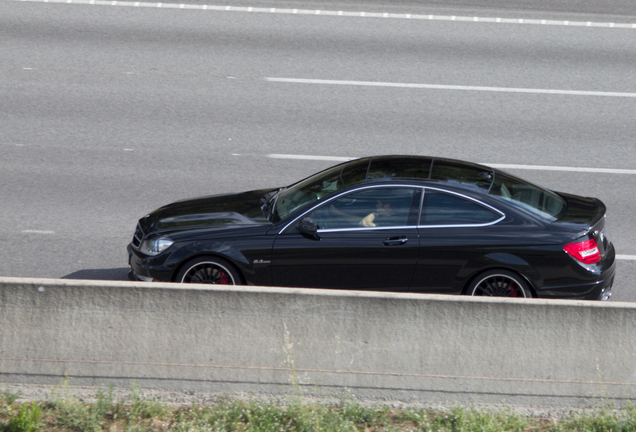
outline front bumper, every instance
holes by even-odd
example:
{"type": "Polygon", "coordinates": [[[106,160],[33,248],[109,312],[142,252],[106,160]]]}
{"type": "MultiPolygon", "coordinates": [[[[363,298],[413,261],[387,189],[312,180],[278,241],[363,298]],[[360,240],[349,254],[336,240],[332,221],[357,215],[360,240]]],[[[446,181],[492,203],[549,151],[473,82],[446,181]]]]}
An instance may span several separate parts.
{"type": "Polygon", "coordinates": [[[140,255],[130,243],[127,247],[128,257],[128,262],[131,268],[128,274],[128,279],[132,281],[159,282],[171,282],[172,273],[170,269],[151,261],[156,261],[155,257],[150,258],[140,255]]]}
{"type": "Polygon", "coordinates": [[[149,277],[141,276],[137,274],[132,270],[130,270],[127,274],[127,276],[128,280],[133,281],[153,282],[155,281],[153,278],[149,277]]]}

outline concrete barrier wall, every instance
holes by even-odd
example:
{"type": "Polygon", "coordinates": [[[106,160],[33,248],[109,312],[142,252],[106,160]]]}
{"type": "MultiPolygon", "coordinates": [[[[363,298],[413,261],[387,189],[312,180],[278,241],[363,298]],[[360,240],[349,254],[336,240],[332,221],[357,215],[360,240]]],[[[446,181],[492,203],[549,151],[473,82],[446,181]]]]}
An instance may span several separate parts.
{"type": "Polygon", "coordinates": [[[0,278],[0,383],[58,384],[65,378],[75,385],[102,385],[130,386],[134,381],[142,388],[185,391],[273,393],[298,392],[322,396],[339,395],[345,388],[355,397],[428,402],[534,404],[546,406],[587,406],[602,403],[619,403],[636,398],[636,303],[495,299],[342,291],[246,287],[217,288],[190,285],[0,278]]]}

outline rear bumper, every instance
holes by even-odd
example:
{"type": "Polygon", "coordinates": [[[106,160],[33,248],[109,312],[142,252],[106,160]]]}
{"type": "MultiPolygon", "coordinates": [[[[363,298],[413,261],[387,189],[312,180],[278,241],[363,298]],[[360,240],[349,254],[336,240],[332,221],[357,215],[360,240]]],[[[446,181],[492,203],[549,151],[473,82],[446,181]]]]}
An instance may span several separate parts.
{"type": "Polygon", "coordinates": [[[612,294],[612,288],[614,280],[613,276],[609,279],[600,281],[595,283],[585,285],[555,286],[543,287],[538,293],[539,297],[544,298],[556,298],[588,300],[609,300],[612,294]]]}
{"type": "Polygon", "coordinates": [[[579,282],[566,285],[546,285],[539,289],[537,293],[540,298],[560,298],[590,300],[609,300],[612,294],[612,289],[615,277],[615,251],[614,246],[610,244],[604,255],[603,260],[597,264],[591,265],[582,265],[577,262],[580,267],[577,272],[579,275],[579,282]]]}

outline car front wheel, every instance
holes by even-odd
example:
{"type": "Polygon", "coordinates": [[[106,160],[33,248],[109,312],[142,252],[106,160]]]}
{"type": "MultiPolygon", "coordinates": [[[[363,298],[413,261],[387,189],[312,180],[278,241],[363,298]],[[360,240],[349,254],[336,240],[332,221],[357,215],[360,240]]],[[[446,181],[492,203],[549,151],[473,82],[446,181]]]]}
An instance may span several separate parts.
{"type": "Polygon", "coordinates": [[[491,270],[478,275],[468,287],[467,294],[473,296],[492,296],[518,298],[531,298],[532,294],[528,284],[518,275],[512,272],[505,270],[491,270]]]}
{"type": "Polygon", "coordinates": [[[228,261],[215,257],[199,257],[185,263],[178,272],[175,278],[175,282],[186,283],[221,284],[234,285],[240,284],[240,277],[238,273],[228,261]]]}

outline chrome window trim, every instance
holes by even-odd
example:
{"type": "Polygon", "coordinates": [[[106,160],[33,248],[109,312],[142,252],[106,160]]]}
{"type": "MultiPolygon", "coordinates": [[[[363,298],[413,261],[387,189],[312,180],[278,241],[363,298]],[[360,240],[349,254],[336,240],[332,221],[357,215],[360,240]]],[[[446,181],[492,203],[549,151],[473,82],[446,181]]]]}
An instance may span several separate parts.
{"type": "Polygon", "coordinates": [[[460,193],[439,188],[424,186],[424,192],[422,195],[422,204],[420,207],[420,219],[417,228],[425,229],[440,228],[468,228],[492,226],[500,222],[506,218],[506,214],[498,209],[492,206],[474,198],[460,193]],[[427,190],[432,190],[444,193],[455,195],[473,202],[477,203],[477,204],[487,208],[500,215],[501,217],[491,222],[480,224],[460,224],[438,225],[422,225],[421,220],[424,198],[427,190]]]}
{"type": "MultiPolygon", "coordinates": [[[[399,184],[384,184],[380,185],[374,185],[364,186],[350,191],[350,192],[337,195],[328,199],[323,202],[325,204],[348,194],[368,189],[385,188],[394,188],[398,187],[416,189],[422,189],[419,210],[418,225],[414,226],[392,227],[367,227],[353,228],[331,229],[318,230],[318,232],[338,232],[349,231],[372,230],[405,229],[404,228],[430,229],[437,228],[470,228],[491,226],[497,224],[506,218],[506,214],[498,209],[475,198],[457,192],[435,187],[399,184]],[[421,219],[424,200],[427,190],[432,190],[457,196],[466,199],[491,210],[495,213],[500,215],[500,218],[490,222],[481,224],[460,224],[438,225],[421,225],[421,219]]],[[[312,211],[316,207],[312,207],[295,218],[281,229],[278,233],[279,236],[288,229],[292,224],[312,211]]]]}
{"type": "Polygon", "coordinates": [[[494,225],[502,221],[506,217],[502,215],[502,217],[492,222],[484,224],[467,224],[445,225],[418,225],[417,228],[420,229],[447,228],[467,228],[484,227],[494,225]]]}
{"type": "MultiPolygon", "coordinates": [[[[331,201],[346,195],[368,189],[387,188],[401,188],[420,189],[424,189],[423,186],[399,184],[381,184],[379,185],[375,185],[363,186],[345,193],[339,194],[324,201],[323,200],[323,205],[331,201]]],[[[298,220],[315,209],[317,206],[312,207],[295,218],[283,227],[278,233],[279,236],[298,220]]],[[[383,229],[381,228],[392,229],[396,227],[362,227],[360,228],[348,228],[344,230],[376,229],[383,229]]],[[[415,225],[411,228],[418,228],[415,225]]],[[[319,230],[319,232],[326,232],[326,230],[324,231],[319,230]]],[[[421,213],[421,203],[420,205],[420,215],[421,213]]]]}
{"type": "Polygon", "coordinates": [[[320,229],[316,232],[320,233],[341,232],[359,231],[382,230],[396,230],[413,229],[417,229],[418,227],[414,225],[410,226],[403,226],[381,227],[368,227],[344,228],[324,229],[320,229]]]}

